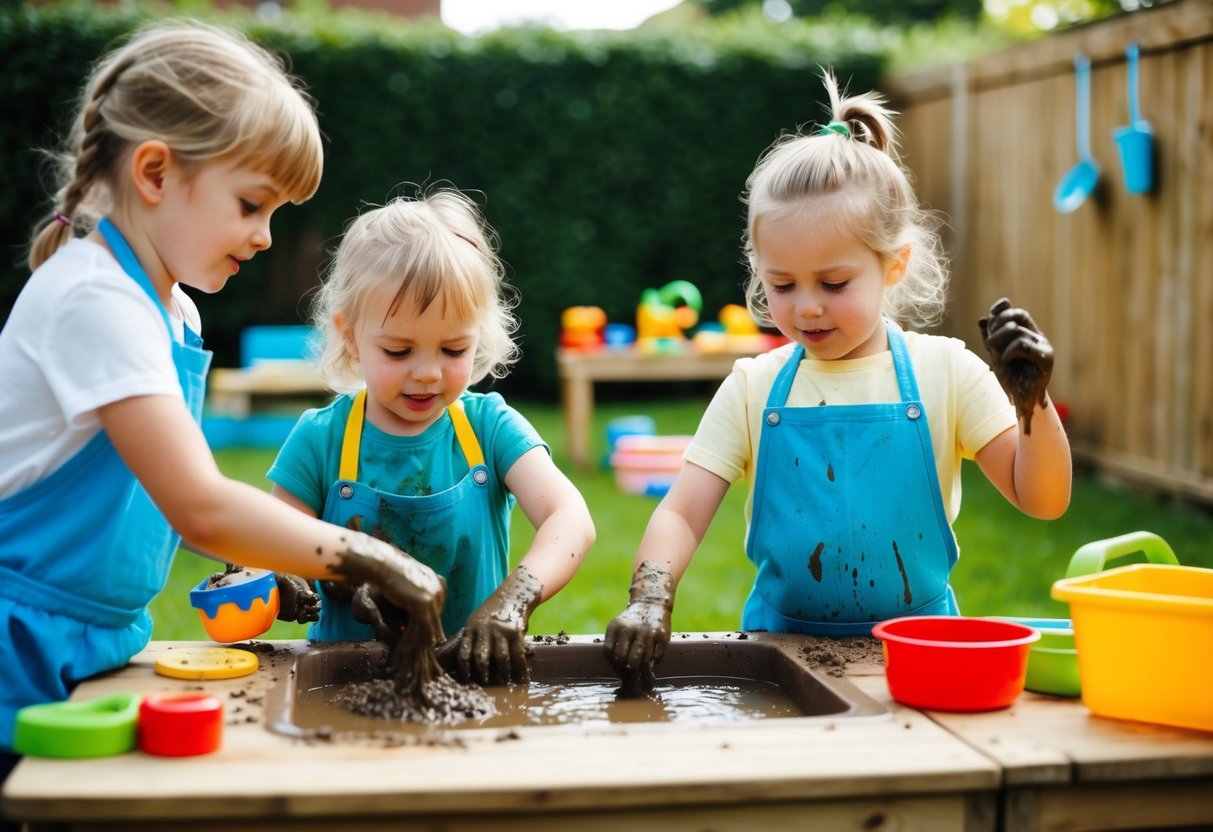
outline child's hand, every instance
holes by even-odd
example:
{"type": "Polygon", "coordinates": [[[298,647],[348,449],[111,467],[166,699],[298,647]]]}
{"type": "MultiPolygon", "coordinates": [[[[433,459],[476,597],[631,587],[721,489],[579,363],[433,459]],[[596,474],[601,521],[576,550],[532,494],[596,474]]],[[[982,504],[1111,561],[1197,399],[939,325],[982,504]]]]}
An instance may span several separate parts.
{"type": "Polygon", "coordinates": [[[279,596],[280,609],[277,616],[278,620],[299,623],[316,622],[319,617],[320,598],[308,581],[296,575],[280,572],[275,575],[279,596]]]}
{"type": "Polygon", "coordinates": [[[528,682],[530,675],[524,644],[529,618],[539,602],[543,587],[537,578],[524,566],[518,566],[484,603],[470,615],[465,626],[438,650],[445,667],[454,662],[453,674],[462,681],[476,680],[481,684],[495,682],[528,682]]]}
{"type": "Polygon", "coordinates": [[[371,626],[375,633],[377,640],[388,646],[389,650],[394,650],[408,621],[407,613],[384,599],[380,593],[368,584],[362,584],[355,587],[348,600],[351,605],[351,615],[356,621],[371,626]]]}
{"type": "Polygon", "coordinates": [[[393,546],[363,533],[350,531],[347,535],[348,549],[338,554],[338,563],[329,569],[349,585],[366,583],[374,587],[386,602],[399,608],[407,614],[410,625],[432,634],[433,644],[442,639],[442,629],[440,617],[445,595],[445,583],[433,570],[393,546]]]}
{"type": "Polygon", "coordinates": [[[991,307],[988,316],[978,321],[983,343],[990,357],[992,370],[1016,408],[1018,417],[1024,421],[1024,433],[1030,434],[1031,418],[1036,406],[1047,407],[1046,389],[1050,379],[1054,361],[1053,348],[1026,310],[1013,307],[1008,299],[1002,298],[991,307]]]}
{"type": "Polygon", "coordinates": [[[620,698],[634,698],[655,688],[655,666],[663,656],[671,636],[672,591],[669,571],[646,560],[636,570],[631,584],[629,605],[608,626],[604,640],[604,650],[608,659],[621,677],[620,698]]]}

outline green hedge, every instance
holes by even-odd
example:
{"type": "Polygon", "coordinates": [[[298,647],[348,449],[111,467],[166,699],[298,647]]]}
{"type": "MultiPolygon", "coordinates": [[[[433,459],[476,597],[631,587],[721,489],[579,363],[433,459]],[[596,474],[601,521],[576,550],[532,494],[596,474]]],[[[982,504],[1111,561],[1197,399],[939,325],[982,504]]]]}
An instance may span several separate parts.
{"type": "MultiPolygon", "coordinates": [[[[864,45],[843,31],[797,23],[776,27],[747,22],[666,32],[558,33],[543,29],[514,29],[471,40],[434,24],[411,24],[373,15],[343,13],[287,18],[270,28],[246,16],[222,18],[288,58],[317,100],[327,153],[324,181],[316,197],[302,207],[287,206],[275,217],[273,250],[260,256],[218,295],[198,297],[217,365],[236,365],[239,329],[251,323],[296,323],[306,311],[305,292],[316,284],[323,251],[331,251],[348,219],[365,203],[380,203],[407,184],[448,180],[464,190],[482,191],[485,214],[500,236],[512,283],[520,290],[524,359],[501,389],[549,396],[555,389],[554,349],[563,307],[599,304],[614,321],[631,321],[642,289],[683,278],[699,285],[708,315],[741,298],[740,237],[745,217],[739,195],[756,158],[782,131],[822,117],[819,65],[829,65],[857,91],[875,87],[885,61],[876,43],[864,45]]],[[[0,76],[0,94],[7,116],[0,124],[0,228],[6,253],[0,264],[0,316],[5,317],[27,273],[23,264],[30,219],[47,204],[38,176],[38,153],[65,129],[76,91],[89,65],[113,40],[140,22],[133,13],[78,6],[0,11],[0,49],[10,70],[0,76]]]]}

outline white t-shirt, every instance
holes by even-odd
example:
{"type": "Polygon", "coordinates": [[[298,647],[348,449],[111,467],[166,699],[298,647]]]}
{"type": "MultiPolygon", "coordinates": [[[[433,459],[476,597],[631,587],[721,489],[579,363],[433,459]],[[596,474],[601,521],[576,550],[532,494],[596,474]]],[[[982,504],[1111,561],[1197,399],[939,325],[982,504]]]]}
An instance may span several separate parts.
{"type": "MultiPolygon", "coordinates": [[[[183,396],[172,357],[170,337],[156,304],[102,245],[76,238],[59,250],[30,276],[0,334],[0,498],[9,496],[45,478],[81,450],[101,430],[97,408],[130,397],[146,395],[183,396]]],[[[183,321],[201,335],[198,309],[179,287],[174,285],[169,319],[180,341],[183,321]]]]}
{"type": "MultiPolygon", "coordinates": [[[[986,363],[957,339],[905,331],[906,345],[928,421],[943,503],[949,522],[955,522],[961,503],[961,460],[973,458],[987,443],[1017,423],[1014,408],[986,363]]],[[[710,404],[684,458],[731,483],[746,479],[750,487],[744,510],[748,535],[763,413],[773,383],[795,346],[790,344],[756,357],[739,359],[710,404]]],[[[857,359],[831,360],[803,359],[785,405],[793,407],[890,402],[900,398],[890,350],[857,359]]]]}

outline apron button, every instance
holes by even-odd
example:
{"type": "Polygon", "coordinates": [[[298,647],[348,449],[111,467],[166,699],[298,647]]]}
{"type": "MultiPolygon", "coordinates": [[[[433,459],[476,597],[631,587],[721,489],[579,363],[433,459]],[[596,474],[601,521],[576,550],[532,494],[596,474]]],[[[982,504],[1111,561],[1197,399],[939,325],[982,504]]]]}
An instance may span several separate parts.
{"type": "Polygon", "coordinates": [[[485,485],[488,480],[488,475],[486,470],[479,468],[473,472],[472,476],[475,483],[479,485],[485,485]]]}
{"type": "Polygon", "coordinates": [[[348,499],[352,497],[354,492],[352,485],[344,484],[339,489],[340,496],[344,499],[348,499]]]}
{"type": "Polygon", "coordinates": [[[921,414],[921,408],[917,405],[912,404],[906,407],[906,414],[911,420],[915,420],[919,418],[921,414]]]}
{"type": "Polygon", "coordinates": [[[771,412],[766,415],[766,420],[769,425],[774,426],[779,424],[781,419],[779,414],[776,412],[771,412]]]}

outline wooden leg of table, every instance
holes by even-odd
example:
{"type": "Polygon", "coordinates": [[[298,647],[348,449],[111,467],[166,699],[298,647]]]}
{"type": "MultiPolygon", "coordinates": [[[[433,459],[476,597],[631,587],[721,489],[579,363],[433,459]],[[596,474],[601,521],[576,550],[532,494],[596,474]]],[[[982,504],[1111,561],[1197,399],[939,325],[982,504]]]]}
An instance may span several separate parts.
{"type": "Polygon", "coordinates": [[[567,448],[571,462],[576,468],[587,472],[592,470],[589,447],[589,433],[592,421],[593,407],[593,393],[592,382],[585,378],[566,378],[563,382],[563,399],[567,448]]]}

